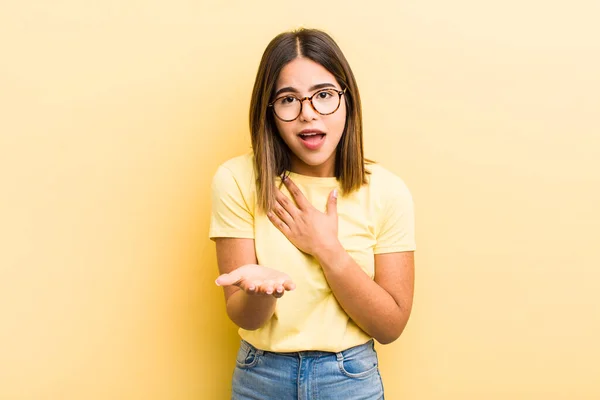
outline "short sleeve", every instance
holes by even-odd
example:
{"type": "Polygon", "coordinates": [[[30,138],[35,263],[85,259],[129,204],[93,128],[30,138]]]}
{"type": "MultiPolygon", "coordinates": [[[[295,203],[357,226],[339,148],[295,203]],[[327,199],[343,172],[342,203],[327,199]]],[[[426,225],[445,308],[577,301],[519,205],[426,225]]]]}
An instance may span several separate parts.
{"type": "Polygon", "coordinates": [[[210,239],[214,239],[218,237],[243,238],[254,238],[254,216],[242,189],[243,183],[237,180],[231,170],[220,165],[212,180],[211,191],[212,207],[209,234],[210,239]]]}
{"type": "Polygon", "coordinates": [[[398,178],[387,187],[382,207],[378,216],[377,242],[374,248],[374,253],[379,254],[396,252],[411,251],[415,250],[416,246],[415,239],[414,205],[412,195],[402,180],[398,178]]]}

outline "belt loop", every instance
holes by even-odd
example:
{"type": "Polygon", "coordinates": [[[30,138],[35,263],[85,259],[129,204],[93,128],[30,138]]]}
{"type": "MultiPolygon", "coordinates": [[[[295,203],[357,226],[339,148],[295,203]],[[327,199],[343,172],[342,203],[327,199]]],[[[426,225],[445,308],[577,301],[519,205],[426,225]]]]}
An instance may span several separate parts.
{"type": "Polygon", "coordinates": [[[336,352],[336,355],[337,361],[343,361],[344,357],[342,352],[336,352]]]}

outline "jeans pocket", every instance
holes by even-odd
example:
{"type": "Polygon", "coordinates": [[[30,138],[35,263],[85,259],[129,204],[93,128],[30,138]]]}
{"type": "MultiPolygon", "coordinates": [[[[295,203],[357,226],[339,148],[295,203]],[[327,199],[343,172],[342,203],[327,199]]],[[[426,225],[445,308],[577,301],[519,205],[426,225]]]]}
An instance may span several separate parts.
{"type": "Polygon", "coordinates": [[[236,365],[240,368],[244,369],[248,369],[256,366],[259,360],[262,355],[262,351],[258,350],[254,347],[248,343],[243,341],[241,344],[236,357],[236,365]]]}
{"type": "Polygon", "coordinates": [[[362,352],[358,354],[346,355],[343,353],[338,353],[338,365],[341,372],[346,376],[352,378],[361,379],[369,377],[378,371],[378,361],[377,354],[373,351],[366,352],[362,352]]]}

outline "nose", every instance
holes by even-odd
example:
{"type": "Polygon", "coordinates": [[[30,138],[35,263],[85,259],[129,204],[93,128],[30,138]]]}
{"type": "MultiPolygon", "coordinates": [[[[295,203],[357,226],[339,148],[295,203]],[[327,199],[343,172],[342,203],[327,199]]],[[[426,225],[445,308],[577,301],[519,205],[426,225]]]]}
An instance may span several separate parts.
{"type": "Polygon", "coordinates": [[[300,116],[299,118],[304,121],[308,121],[313,120],[319,115],[313,107],[312,103],[308,97],[304,97],[301,101],[302,106],[300,116]]]}

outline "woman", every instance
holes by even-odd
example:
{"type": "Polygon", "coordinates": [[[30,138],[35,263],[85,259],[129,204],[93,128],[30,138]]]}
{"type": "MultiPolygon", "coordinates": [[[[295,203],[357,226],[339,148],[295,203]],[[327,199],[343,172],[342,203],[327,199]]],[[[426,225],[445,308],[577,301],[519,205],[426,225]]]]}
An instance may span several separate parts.
{"type": "Polygon", "coordinates": [[[232,384],[232,399],[383,399],[383,390],[373,338],[384,345],[398,339],[406,324],[412,308],[414,263],[413,252],[415,248],[412,197],[402,180],[379,165],[364,160],[360,98],[354,76],[343,54],[332,38],[322,31],[302,29],[281,34],[274,38],[264,52],[254,86],[250,108],[252,153],[231,159],[219,167],[212,184],[213,203],[210,236],[215,241],[220,275],[215,282],[224,288],[228,316],[240,327],[241,342],[232,384]]]}

